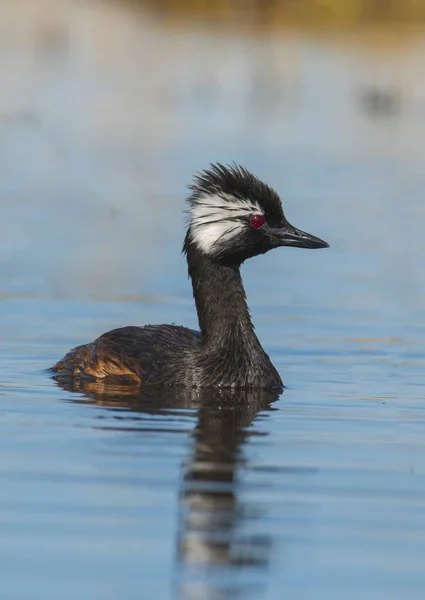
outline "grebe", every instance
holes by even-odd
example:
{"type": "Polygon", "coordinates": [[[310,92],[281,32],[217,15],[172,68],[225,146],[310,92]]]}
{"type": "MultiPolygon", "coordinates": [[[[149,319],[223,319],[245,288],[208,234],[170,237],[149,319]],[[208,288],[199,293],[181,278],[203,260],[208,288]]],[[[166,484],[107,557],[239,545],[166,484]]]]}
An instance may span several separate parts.
{"type": "Polygon", "coordinates": [[[286,219],[279,196],[274,190],[240,165],[226,166],[219,163],[195,176],[187,202],[188,224],[183,249],[187,259],[200,328],[200,332],[176,325],[153,325],[124,327],[105,333],[91,343],[76,347],[52,368],[58,376],[83,379],[120,379],[139,384],[186,387],[223,387],[283,389],[282,379],[255,335],[239,268],[245,260],[280,246],[288,246],[314,249],[329,247],[323,240],[295,228],[286,219]]]}

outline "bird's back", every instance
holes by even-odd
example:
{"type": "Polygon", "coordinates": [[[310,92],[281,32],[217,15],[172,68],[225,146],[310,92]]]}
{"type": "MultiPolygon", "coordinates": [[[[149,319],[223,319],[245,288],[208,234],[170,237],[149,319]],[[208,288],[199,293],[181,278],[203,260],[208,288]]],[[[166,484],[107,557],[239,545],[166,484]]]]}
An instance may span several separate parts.
{"type": "Polygon", "coordinates": [[[53,367],[53,371],[61,376],[105,378],[116,377],[125,377],[138,383],[146,383],[171,385],[184,376],[184,366],[193,354],[201,349],[201,336],[199,332],[181,326],[171,325],[148,325],[143,327],[131,326],[115,329],[102,335],[91,343],[74,348],[60,361],[53,367]]]}

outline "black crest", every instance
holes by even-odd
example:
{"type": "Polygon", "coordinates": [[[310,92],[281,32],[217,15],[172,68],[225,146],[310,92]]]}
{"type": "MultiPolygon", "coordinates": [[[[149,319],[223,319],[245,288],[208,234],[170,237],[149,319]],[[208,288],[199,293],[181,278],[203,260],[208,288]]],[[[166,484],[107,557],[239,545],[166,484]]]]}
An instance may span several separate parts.
{"type": "Polygon", "coordinates": [[[263,182],[250,172],[244,167],[236,164],[230,165],[217,164],[210,164],[210,168],[203,171],[196,175],[193,182],[188,188],[193,192],[189,198],[189,204],[194,204],[201,195],[225,194],[233,197],[236,199],[247,199],[260,205],[267,217],[275,221],[280,221],[284,220],[282,205],[279,195],[270,186],[263,182]]]}

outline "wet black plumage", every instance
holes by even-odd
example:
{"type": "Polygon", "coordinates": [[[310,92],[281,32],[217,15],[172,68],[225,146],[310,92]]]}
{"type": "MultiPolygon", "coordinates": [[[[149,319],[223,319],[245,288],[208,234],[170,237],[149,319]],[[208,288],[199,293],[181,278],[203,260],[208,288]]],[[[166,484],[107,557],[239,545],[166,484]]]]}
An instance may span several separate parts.
{"type": "Polygon", "coordinates": [[[283,245],[311,248],[327,247],[325,242],[290,225],[284,215],[280,199],[275,191],[242,167],[217,164],[195,177],[188,200],[188,226],[183,249],[186,255],[201,332],[174,325],[156,325],[124,327],[105,333],[93,342],[73,349],[52,368],[56,376],[69,378],[120,379],[146,385],[189,387],[225,387],[282,389],[282,380],[256,336],[250,317],[239,267],[246,259],[283,245]]]}

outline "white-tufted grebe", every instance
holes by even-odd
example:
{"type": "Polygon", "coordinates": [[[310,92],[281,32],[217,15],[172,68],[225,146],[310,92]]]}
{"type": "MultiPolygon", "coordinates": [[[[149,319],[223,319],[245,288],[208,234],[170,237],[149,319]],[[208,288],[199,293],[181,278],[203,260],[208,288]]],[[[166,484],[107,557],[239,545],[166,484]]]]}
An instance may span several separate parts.
{"type": "Polygon", "coordinates": [[[278,194],[271,188],[241,166],[225,166],[217,163],[195,177],[187,203],[188,225],[183,250],[186,255],[200,327],[200,333],[181,326],[165,325],[129,326],[107,332],[91,343],[74,348],[52,368],[58,377],[127,380],[137,384],[188,387],[228,387],[282,389],[282,380],[258,340],[251,321],[240,271],[241,264],[247,259],[281,246],[308,248],[324,248],[329,246],[323,240],[295,228],[286,220],[278,194]]]}

